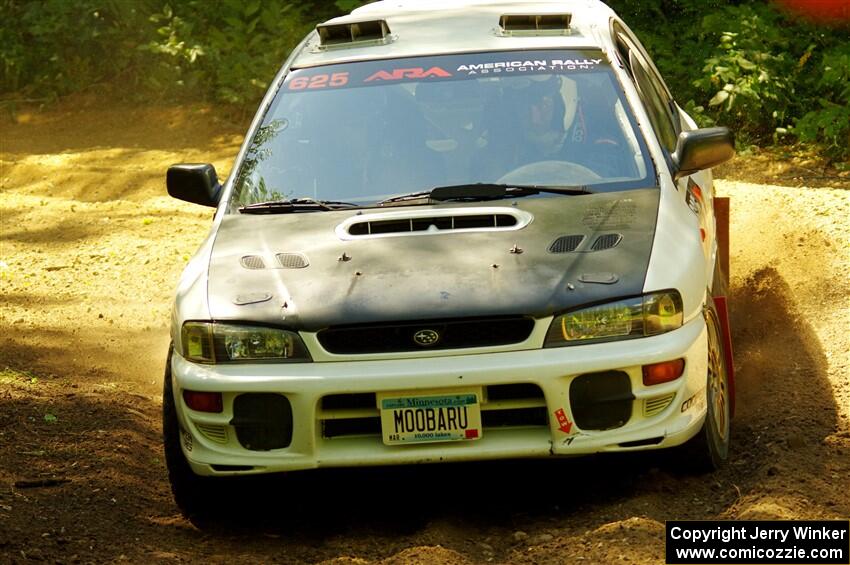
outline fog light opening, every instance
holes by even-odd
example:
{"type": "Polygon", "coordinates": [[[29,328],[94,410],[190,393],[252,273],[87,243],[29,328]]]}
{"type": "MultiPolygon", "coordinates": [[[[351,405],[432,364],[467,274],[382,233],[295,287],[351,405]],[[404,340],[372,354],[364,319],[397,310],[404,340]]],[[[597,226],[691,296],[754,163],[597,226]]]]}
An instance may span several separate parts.
{"type": "Polygon", "coordinates": [[[643,384],[646,386],[661,384],[675,380],[683,374],[685,363],[684,359],[677,359],[675,360],[643,366],[642,370],[643,374],[643,384]]]}
{"type": "Polygon", "coordinates": [[[191,409],[195,411],[213,413],[221,413],[223,409],[222,393],[214,392],[203,392],[183,390],[183,398],[187,406],[191,409]]]}

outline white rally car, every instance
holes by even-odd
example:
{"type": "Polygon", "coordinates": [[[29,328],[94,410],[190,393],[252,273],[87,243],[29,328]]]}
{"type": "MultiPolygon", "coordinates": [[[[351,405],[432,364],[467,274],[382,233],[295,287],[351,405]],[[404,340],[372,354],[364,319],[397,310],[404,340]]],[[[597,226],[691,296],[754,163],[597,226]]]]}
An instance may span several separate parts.
{"type": "Polygon", "coordinates": [[[184,272],[175,299],[163,399],[165,452],[175,499],[188,516],[214,504],[224,477],[334,467],[541,457],[666,448],[687,443],[689,462],[708,470],[727,459],[734,396],[730,343],[710,169],[734,155],[732,135],[726,128],[699,129],[674,100],[640,42],[612,10],[596,0],[545,2],[453,0],[445,3],[395,0],[374,3],[321,25],[292,52],[263,101],[228,180],[221,186],[211,165],[174,165],[167,174],[170,195],[217,209],[211,232],[184,272]]]}

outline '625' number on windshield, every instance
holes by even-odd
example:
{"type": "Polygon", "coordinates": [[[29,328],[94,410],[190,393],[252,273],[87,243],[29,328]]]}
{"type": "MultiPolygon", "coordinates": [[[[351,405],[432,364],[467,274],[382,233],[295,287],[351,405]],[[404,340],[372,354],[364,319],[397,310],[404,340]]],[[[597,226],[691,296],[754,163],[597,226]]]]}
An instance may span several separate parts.
{"type": "Polygon", "coordinates": [[[320,89],[330,87],[340,87],[348,84],[349,72],[338,72],[340,73],[314,75],[309,77],[297,77],[292,79],[288,84],[288,90],[320,89]]]}

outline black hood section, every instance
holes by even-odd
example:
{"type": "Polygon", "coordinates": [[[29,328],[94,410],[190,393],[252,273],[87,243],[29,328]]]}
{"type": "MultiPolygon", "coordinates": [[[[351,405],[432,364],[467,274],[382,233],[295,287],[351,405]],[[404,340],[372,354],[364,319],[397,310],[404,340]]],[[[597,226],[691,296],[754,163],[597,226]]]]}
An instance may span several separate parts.
{"type": "MultiPolygon", "coordinates": [[[[658,188],[609,193],[518,199],[514,208],[533,214],[533,221],[521,229],[497,229],[466,233],[445,230],[340,239],[335,228],[357,214],[356,210],[272,215],[226,215],[216,235],[209,272],[209,301],[213,319],[252,321],[311,331],[338,325],[510,315],[541,317],[584,304],[642,293],[652,247],[659,201],[658,188]],[[295,269],[276,259],[279,254],[298,253],[304,258],[295,269]],[[555,242],[565,236],[572,236],[568,244],[555,242]]],[[[496,203],[395,207],[385,211],[456,209],[467,212],[482,207],[512,210],[511,200],[496,203]]],[[[363,210],[364,217],[386,212],[382,210],[363,210]]]]}

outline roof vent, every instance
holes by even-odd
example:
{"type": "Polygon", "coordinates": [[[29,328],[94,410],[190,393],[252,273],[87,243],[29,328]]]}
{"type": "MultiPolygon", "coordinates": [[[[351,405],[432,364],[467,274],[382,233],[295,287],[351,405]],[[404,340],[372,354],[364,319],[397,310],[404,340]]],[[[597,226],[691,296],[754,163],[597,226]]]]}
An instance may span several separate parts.
{"type": "Polygon", "coordinates": [[[325,47],[371,44],[383,44],[388,42],[390,37],[390,28],[385,20],[371,20],[351,23],[329,24],[320,24],[316,28],[320,38],[320,46],[325,47]]]}
{"type": "Polygon", "coordinates": [[[501,34],[506,36],[523,35],[565,35],[569,33],[572,15],[568,13],[557,13],[555,14],[506,14],[501,16],[500,21],[501,34]]]}

